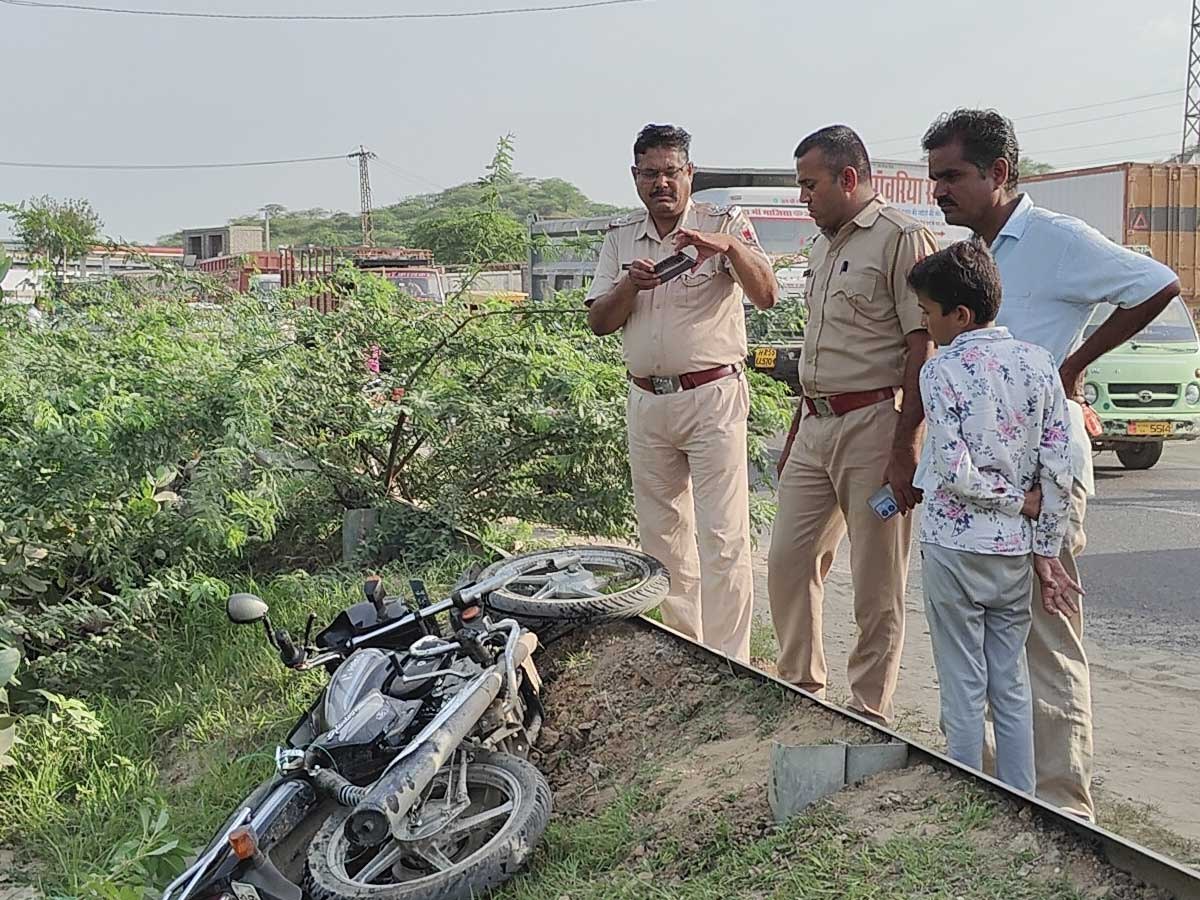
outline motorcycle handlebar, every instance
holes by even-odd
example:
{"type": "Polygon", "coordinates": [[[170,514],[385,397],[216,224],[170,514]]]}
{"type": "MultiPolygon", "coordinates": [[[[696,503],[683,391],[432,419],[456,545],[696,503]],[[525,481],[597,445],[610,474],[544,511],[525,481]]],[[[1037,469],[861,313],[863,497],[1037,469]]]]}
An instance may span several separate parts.
{"type": "Polygon", "coordinates": [[[300,666],[304,661],[307,654],[305,648],[296,646],[286,630],[280,629],[276,631],[275,638],[280,654],[280,658],[284,665],[293,668],[300,666]]]}

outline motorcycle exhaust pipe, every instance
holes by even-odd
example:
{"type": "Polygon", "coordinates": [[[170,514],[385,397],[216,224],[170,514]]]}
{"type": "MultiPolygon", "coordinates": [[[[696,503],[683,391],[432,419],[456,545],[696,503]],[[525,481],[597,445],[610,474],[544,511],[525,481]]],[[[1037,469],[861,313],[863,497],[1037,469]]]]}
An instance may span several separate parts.
{"type": "MultiPolygon", "coordinates": [[[[506,683],[506,677],[497,667],[481,674],[475,684],[466,688],[451,700],[452,709],[443,721],[434,720],[412,750],[396,760],[366,792],[347,819],[346,835],[359,846],[372,847],[383,843],[390,835],[402,833],[405,817],[421,797],[439,770],[443,768],[500,694],[506,683]]],[[[532,654],[537,645],[536,638],[522,640],[514,629],[506,651],[508,690],[514,690],[516,682],[515,673],[532,654]]],[[[507,624],[517,630],[516,622],[507,619],[499,625],[507,624]]]]}
{"type": "Polygon", "coordinates": [[[503,682],[499,672],[492,671],[485,674],[475,688],[461,702],[450,716],[411,752],[386,771],[369,789],[348,818],[346,826],[348,837],[359,846],[372,847],[382,843],[392,834],[401,832],[404,818],[420,798],[437,773],[451,758],[462,742],[499,695],[503,682]]]}

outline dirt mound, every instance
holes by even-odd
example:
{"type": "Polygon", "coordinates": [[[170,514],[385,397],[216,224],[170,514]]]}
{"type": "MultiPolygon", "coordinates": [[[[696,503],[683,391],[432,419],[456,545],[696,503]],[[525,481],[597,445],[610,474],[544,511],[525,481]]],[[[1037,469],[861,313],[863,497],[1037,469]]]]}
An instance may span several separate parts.
{"type": "Polygon", "coordinates": [[[565,638],[547,648],[539,661],[547,686],[547,717],[534,757],[554,786],[556,812],[541,867],[535,865],[518,897],[734,897],[873,896],[1152,898],[1162,896],[1115,871],[1079,842],[1042,829],[1024,812],[950,773],[919,766],[878,776],[842,791],[784,827],[776,825],[769,810],[766,787],[771,744],[868,743],[875,734],[789,692],[723,671],[668,637],[639,625],[623,624],[565,638]]]}

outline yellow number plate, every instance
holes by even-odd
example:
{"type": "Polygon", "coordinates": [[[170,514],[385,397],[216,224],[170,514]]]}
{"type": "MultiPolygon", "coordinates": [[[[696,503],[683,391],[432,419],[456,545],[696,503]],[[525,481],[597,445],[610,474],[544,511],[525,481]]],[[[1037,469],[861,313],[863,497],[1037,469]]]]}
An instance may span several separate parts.
{"type": "Polygon", "coordinates": [[[1168,436],[1172,434],[1172,424],[1169,422],[1158,422],[1143,421],[1139,422],[1130,422],[1127,426],[1127,434],[1135,436],[1168,436]]]}
{"type": "Polygon", "coordinates": [[[759,347],[754,349],[754,364],[755,368],[764,369],[771,369],[775,367],[777,356],[777,349],[772,347],[759,347]]]}

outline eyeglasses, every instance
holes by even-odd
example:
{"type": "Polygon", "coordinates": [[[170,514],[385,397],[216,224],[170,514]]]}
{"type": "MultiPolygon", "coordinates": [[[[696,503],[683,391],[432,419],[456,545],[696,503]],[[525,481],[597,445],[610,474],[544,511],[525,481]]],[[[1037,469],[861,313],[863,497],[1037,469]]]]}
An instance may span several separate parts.
{"type": "Polygon", "coordinates": [[[648,184],[652,184],[658,181],[660,177],[664,177],[669,181],[676,181],[688,171],[690,164],[675,168],[661,170],[653,169],[641,169],[637,167],[632,167],[633,174],[638,181],[648,184]]]}

